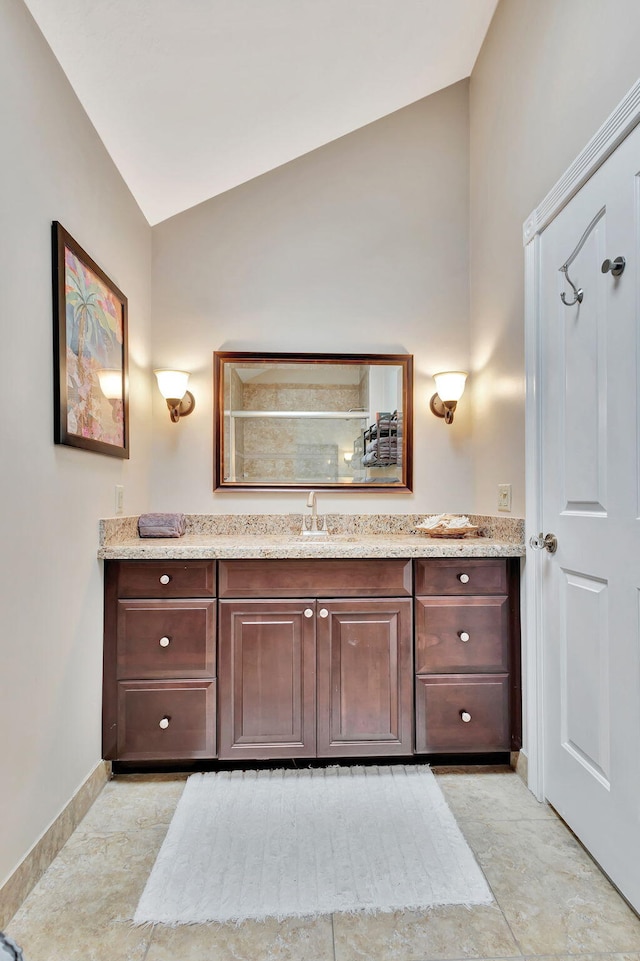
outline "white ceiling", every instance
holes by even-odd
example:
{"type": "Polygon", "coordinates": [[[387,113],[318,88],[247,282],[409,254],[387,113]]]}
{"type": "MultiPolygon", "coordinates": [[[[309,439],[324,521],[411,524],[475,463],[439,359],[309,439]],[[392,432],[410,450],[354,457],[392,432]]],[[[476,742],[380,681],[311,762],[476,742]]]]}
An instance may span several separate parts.
{"type": "Polygon", "coordinates": [[[25,0],[115,163],[150,223],[154,224],[418,100],[470,74],[498,0],[25,0]]]}

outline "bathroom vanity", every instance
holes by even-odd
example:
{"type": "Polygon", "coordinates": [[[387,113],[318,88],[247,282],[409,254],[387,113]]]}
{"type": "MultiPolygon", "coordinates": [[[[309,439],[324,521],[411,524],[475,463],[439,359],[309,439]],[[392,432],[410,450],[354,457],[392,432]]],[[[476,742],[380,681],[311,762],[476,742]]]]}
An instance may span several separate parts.
{"type": "Polygon", "coordinates": [[[130,540],[105,546],[104,747],[104,758],[134,764],[213,760],[248,761],[264,759],[471,755],[518,750],[521,738],[520,715],[519,543],[487,539],[436,541],[410,534],[335,538],[311,545],[299,537],[195,535],[161,543],[130,540]]]}

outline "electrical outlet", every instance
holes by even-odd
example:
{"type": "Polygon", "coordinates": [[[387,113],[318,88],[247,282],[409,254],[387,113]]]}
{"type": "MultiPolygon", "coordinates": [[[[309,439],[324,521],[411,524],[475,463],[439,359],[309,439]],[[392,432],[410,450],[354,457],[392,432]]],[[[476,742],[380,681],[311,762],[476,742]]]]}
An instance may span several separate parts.
{"type": "Polygon", "coordinates": [[[115,510],[116,516],[122,516],[124,512],[124,485],[115,485],[115,510]]]}
{"type": "Polygon", "coordinates": [[[503,511],[511,511],[512,493],[512,489],[511,484],[498,484],[498,510],[503,511]]]}

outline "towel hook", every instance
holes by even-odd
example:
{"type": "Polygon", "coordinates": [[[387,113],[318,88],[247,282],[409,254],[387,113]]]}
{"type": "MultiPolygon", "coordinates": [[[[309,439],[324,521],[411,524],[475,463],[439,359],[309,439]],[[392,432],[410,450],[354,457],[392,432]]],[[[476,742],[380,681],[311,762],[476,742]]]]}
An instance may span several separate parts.
{"type": "Polygon", "coordinates": [[[566,293],[562,292],[560,295],[562,302],[565,306],[572,306],[578,303],[582,303],[584,292],[582,288],[577,288],[568,275],[568,269],[581,250],[592,230],[603,214],[604,209],[601,209],[594,217],[585,230],[573,251],[564,264],[558,269],[563,272],[567,281],[573,290],[574,298],[571,302],[566,299],[566,293]]]}
{"type": "Polygon", "coordinates": [[[584,293],[582,288],[577,288],[568,275],[568,265],[566,264],[559,270],[565,274],[565,277],[572,289],[574,294],[574,298],[571,302],[566,299],[566,293],[563,291],[560,296],[563,304],[566,306],[572,306],[578,303],[582,303],[584,293]]]}

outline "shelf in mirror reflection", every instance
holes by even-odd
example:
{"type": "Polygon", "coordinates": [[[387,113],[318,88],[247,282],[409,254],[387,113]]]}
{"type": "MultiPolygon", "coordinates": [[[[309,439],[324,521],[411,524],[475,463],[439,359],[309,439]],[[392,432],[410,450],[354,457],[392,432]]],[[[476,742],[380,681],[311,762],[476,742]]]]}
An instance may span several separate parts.
{"type": "Polygon", "coordinates": [[[216,489],[369,488],[411,490],[412,360],[411,355],[262,355],[244,352],[216,352],[215,357],[216,395],[216,489]]]}

